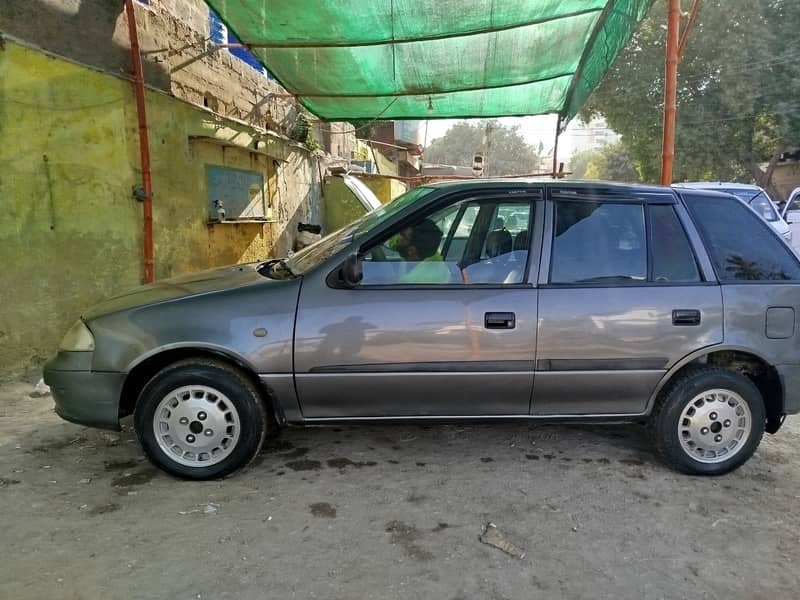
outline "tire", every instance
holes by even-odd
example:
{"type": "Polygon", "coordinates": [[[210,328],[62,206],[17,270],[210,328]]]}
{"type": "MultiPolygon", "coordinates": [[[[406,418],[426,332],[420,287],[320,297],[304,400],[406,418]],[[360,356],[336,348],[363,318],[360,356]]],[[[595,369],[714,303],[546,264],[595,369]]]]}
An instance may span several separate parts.
{"type": "Polygon", "coordinates": [[[208,359],[186,359],[168,366],[154,376],[142,390],[134,411],[134,425],[137,436],[146,455],[156,466],[177,477],[199,480],[221,478],[247,465],[259,452],[268,432],[267,411],[259,391],[250,379],[237,369],[225,363],[208,359]]]}
{"type": "Polygon", "coordinates": [[[661,392],[649,423],[659,453],[670,466],[683,473],[694,475],[721,475],[737,469],[753,455],[763,437],[766,415],[763,398],[754,383],[744,375],[723,368],[700,367],[680,375],[661,392]]]}

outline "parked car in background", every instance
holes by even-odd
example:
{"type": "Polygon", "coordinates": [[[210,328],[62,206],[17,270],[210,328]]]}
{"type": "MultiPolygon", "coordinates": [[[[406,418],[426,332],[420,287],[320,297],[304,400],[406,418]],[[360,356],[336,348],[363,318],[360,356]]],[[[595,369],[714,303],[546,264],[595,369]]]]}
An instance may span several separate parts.
{"type": "Polygon", "coordinates": [[[115,429],[130,414],[146,455],[165,471],[188,479],[223,477],[250,462],[277,426],[345,423],[474,420],[647,422],[661,456],[680,472],[711,475],[729,472],[750,459],[765,432],[776,433],[786,416],[800,410],[800,260],[769,226],[734,196],[695,189],[513,179],[450,182],[416,188],[288,258],[223,268],[166,280],[132,290],[86,311],[65,336],[59,352],[44,368],[59,415],[72,422],[115,429]]]}
{"type": "Polygon", "coordinates": [[[701,189],[726,193],[736,196],[747,204],[760,216],[766,221],[791,245],[794,236],[789,226],[781,215],[776,205],[763,189],[755,185],[724,182],[685,182],[674,184],[674,187],[682,187],[694,189],[701,189]]]}
{"type": "Polygon", "coordinates": [[[793,190],[784,204],[781,209],[781,217],[786,221],[790,228],[792,235],[792,239],[800,242],[800,187],[793,190]]]}

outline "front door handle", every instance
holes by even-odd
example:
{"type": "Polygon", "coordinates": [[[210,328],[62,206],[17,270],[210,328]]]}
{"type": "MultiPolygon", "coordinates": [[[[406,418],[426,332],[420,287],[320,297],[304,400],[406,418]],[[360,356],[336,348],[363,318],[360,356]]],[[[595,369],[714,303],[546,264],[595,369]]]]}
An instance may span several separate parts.
{"type": "Polygon", "coordinates": [[[516,321],[515,318],[515,313],[511,312],[486,312],[484,322],[486,329],[514,329],[516,321]]]}
{"type": "Polygon", "coordinates": [[[672,323],[676,326],[696,326],[701,324],[701,311],[694,309],[676,309],[672,311],[672,323]]]}

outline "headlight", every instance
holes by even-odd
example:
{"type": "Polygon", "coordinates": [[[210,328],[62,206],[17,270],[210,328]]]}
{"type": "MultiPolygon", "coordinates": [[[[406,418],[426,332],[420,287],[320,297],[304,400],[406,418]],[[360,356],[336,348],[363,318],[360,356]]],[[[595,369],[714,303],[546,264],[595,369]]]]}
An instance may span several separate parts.
{"type": "Polygon", "coordinates": [[[60,345],[60,349],[66,351],[93,351],[95,347],[93,335],[82,320],[78,320],[68,331],[64,337],[60,345]]]}

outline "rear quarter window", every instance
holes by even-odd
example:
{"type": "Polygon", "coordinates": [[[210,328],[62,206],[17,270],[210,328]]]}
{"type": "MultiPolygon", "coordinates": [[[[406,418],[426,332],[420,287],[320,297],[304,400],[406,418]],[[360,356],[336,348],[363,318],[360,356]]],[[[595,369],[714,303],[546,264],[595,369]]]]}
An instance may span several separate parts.
{"type": "Polygon", "coordinates": [[[698,194],[682,194],[684,202],[703,239],[719,280],[725,282],[750,281],[800,281],[800,264],[792,252],[777,236],[767,224],[743,204],[735,199],[722,196],[706,196],[698,194]]]}

